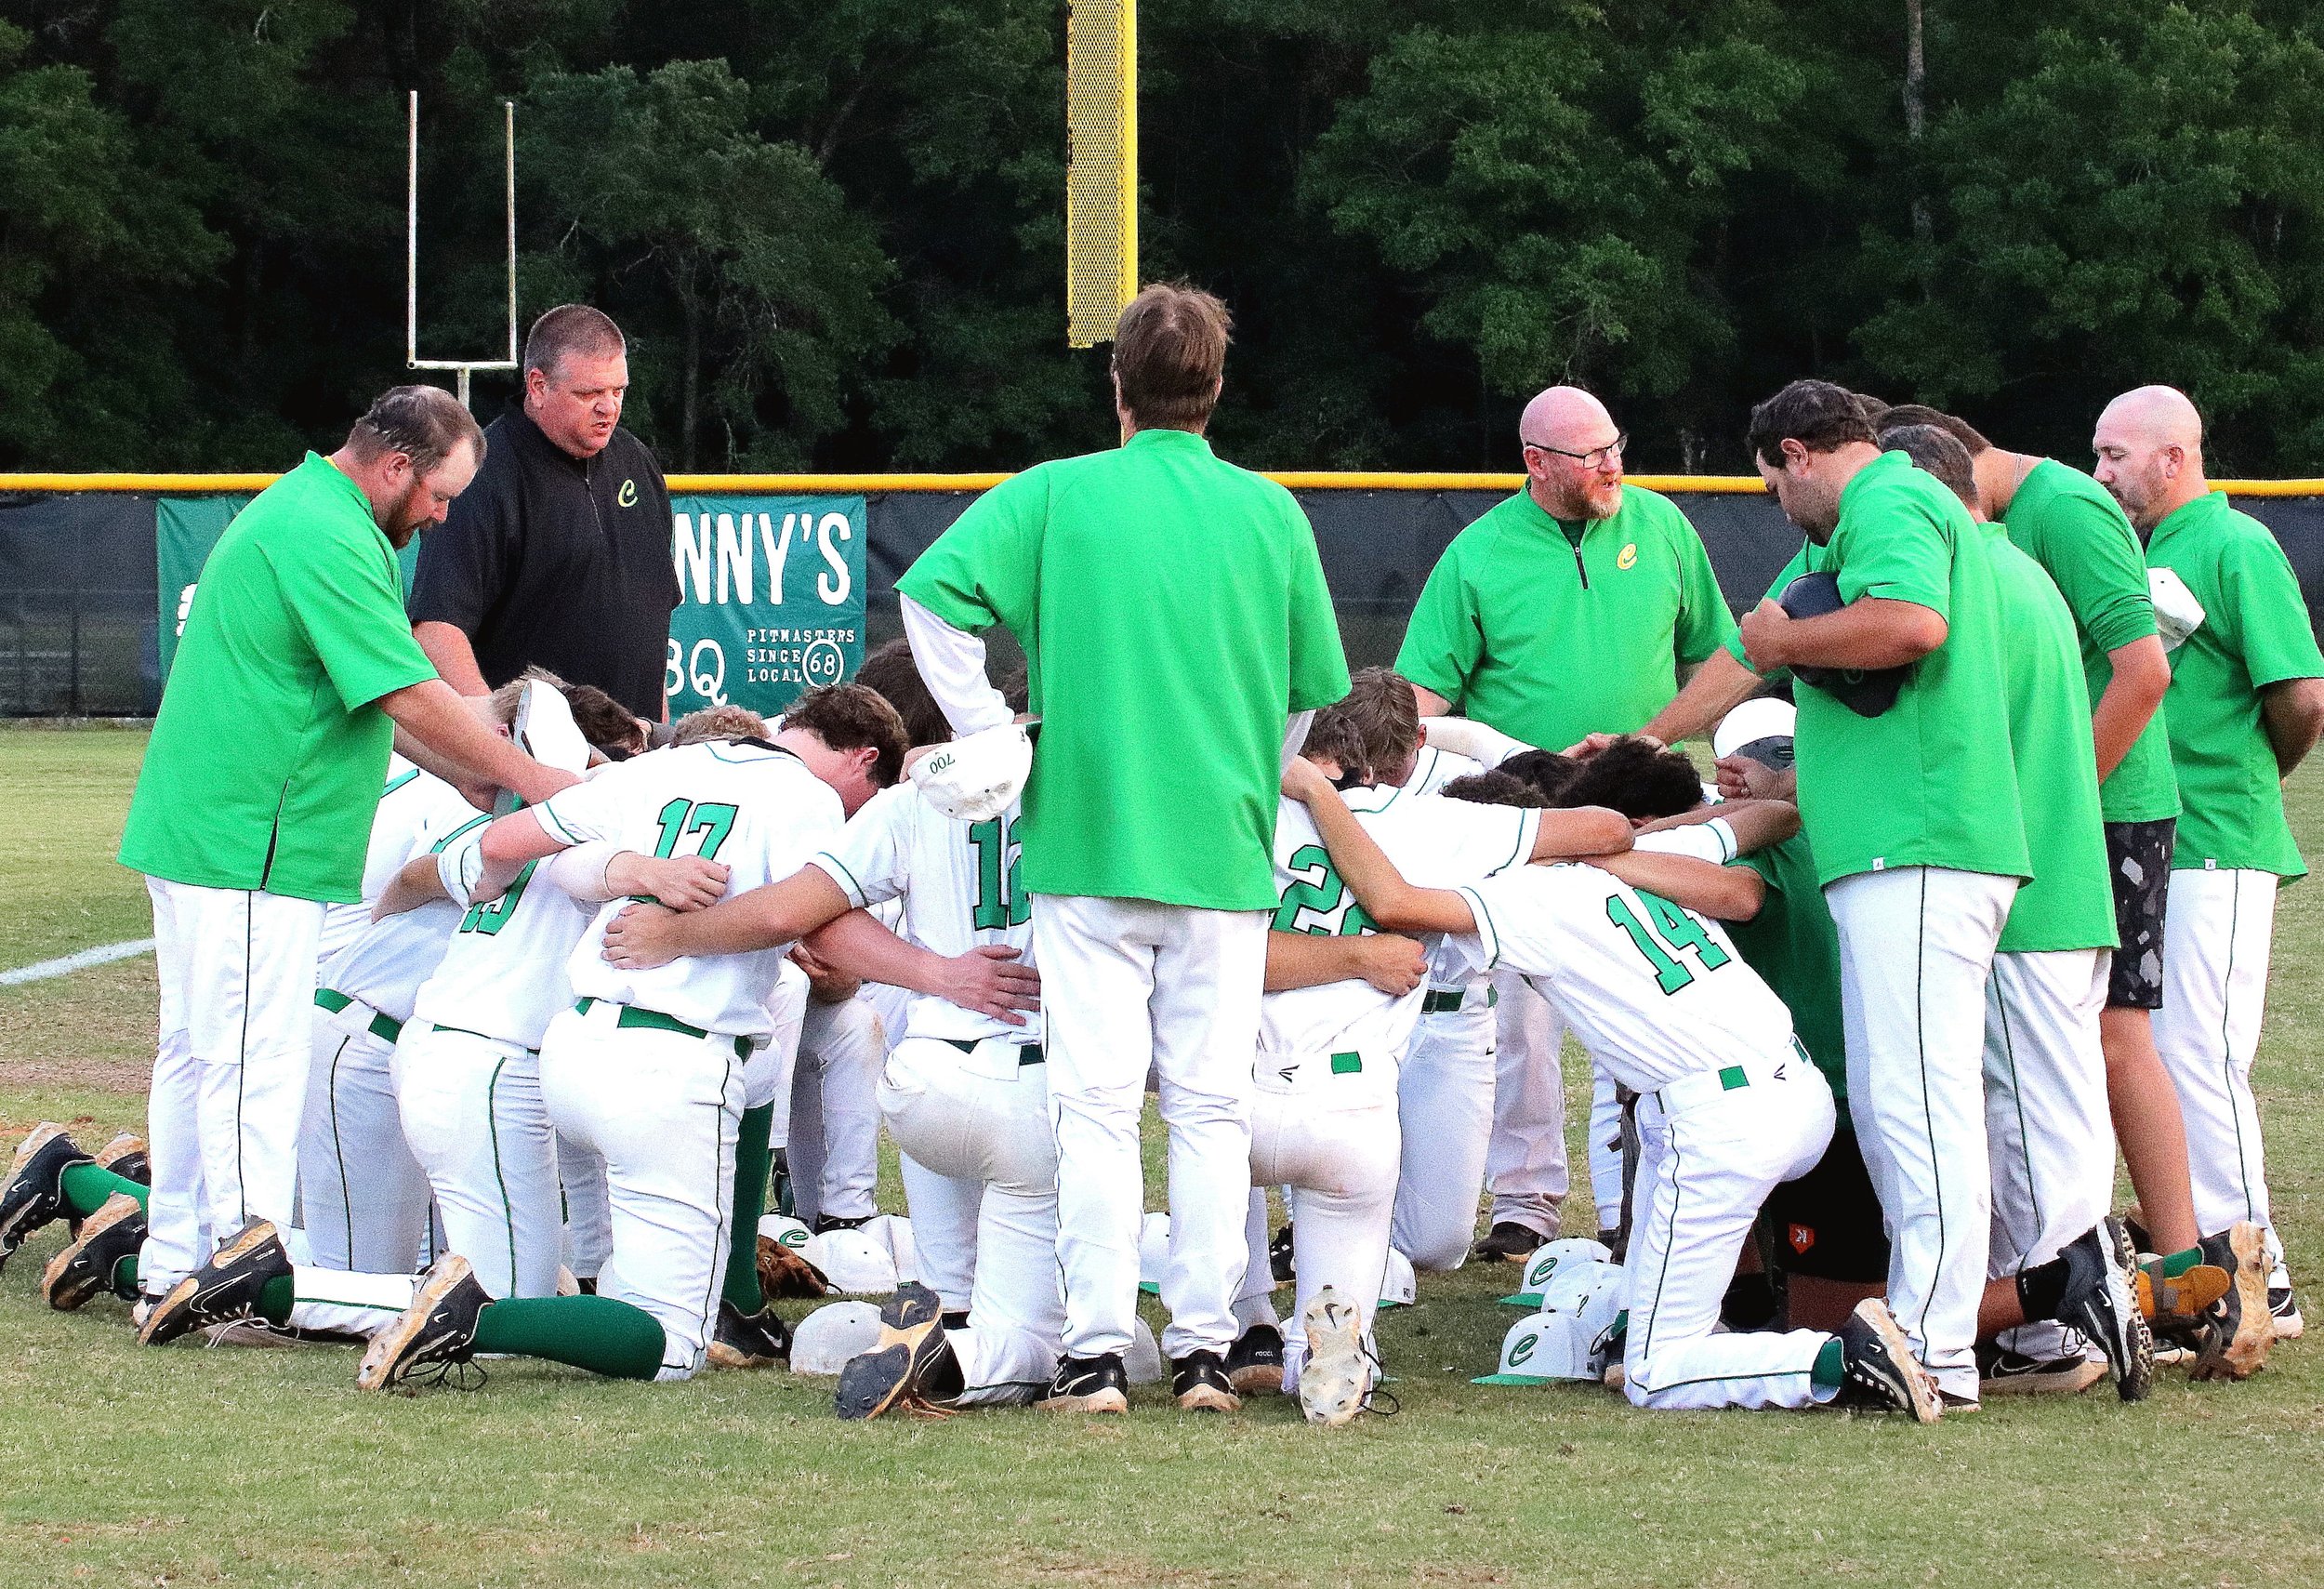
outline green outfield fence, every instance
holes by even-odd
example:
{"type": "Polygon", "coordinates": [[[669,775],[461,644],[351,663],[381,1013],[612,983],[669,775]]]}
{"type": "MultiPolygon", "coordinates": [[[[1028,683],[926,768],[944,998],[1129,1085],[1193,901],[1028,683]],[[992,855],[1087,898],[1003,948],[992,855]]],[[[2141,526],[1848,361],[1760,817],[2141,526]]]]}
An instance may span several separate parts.
{"type": "MultiPolygon", "coordinates": [[[[226,509],[270,484],[271,475],[121,475],[0,474],[0,717],[140,716],[155,709],[163,675],[156,534],[158,504],[165,498],[227,498],[226,509]]],[[[1444,548],[1458,532],[1522,483],[1516,475],[1287,472],[1271,475],[1295,492],[1314,525],[1352,662],[1390,661],[1417,592],[1444,548]]],[[[897,631],[894,579],[998,475],[671,476],[672,496],[862,498],[867,533],[865,643],[877,644],[897,631]]],[[[1739,609],[1762,592],[1799,543],[1755,478],[1635,476],[1632,483],[1670,494],[1703,535],[1727,600],[1739,609]]],[[[2324,605],[2324,480],[2225,482],[2239,506],[2267,523],[2290,555],[2315,619],[2324,605]]]]}

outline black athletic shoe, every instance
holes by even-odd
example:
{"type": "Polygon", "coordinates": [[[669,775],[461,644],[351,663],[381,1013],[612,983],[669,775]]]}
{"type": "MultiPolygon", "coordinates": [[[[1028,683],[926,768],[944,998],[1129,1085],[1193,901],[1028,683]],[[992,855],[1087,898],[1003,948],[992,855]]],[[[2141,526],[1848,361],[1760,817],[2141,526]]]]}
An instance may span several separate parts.
{"type": "Polygon", "coordinates": [[[1919,1423],[1936,1423],[1944,1410],[1935,1382],[1913,1357],[1908,1342],[1882,1300],[1868,1299],[1858,1304],[1837,1335],[1842,1345],[1844,1379],[1836,1400],[1842,1405],[1910,1413],[1919,1423]]]}
{"type": "Polygon", "coordinates": [[[1268,1248],[1271,1276],[1276,1284],[1291,1283],[1295,1278],[1294,1225],[1287,1222],[1274,1237],[1268,1248]]]}
{"type": "Polygon", "coordinates": [[[430,1267],[415,1294],[413,1304],[396,1322],[373,1338],[359,1369],[356,1382],[359,1389],[375,1392],[403,1384],[432,1366],[442,1371],[469,1360],[482,1313],[493,1299],[475,1278],[468,1261],[456,1254],[447,1254],[430,1267]]]}
{"type": "Polygon", "coordinates": [[[706,1354],[710,1366],[726,1369],[753,1369],[788,1362],[793,1335],[786,1322],[769,1306],[753,1315],[744,1315],[732,1302],[720,1300],[706,1354]]]}
{"type": "Polygon", "coordinates": [[[1172,1361],[1171,1392],[1181,1410],[1228,1412],[1240,1411],[1241,1402],[1230,1382],[1219,1354],[1207,1350],[1197,1350],[1172,1361]]]}
{"type": "Polygon", "coordinates": [[[114,1286],[114,1277],[122,1258],[135,1258],[148,1233],[144,1208],[127,1193],[115,1193],[82,1225],[73,1241],[54,1257],[44,1271],[42,1288],[50,1307],[61,1311],[73,1311],[108,1290],[128,1301],[137,1295],[134,1284],[125,1291],[114,1286]]]}
{"type": "Polygon", "coordinates": [[[2152,1389],[2154,1369],[2152,1334],[2137,1304],[2136,1252],[2121,1222],[2111,1215],[2067,1247],[2061,1254],[2069,1267],[2058,1312],[2059,1319],[2089,1338],[2106,1357],[2119,1397],[2126,1402],[2143,1399],[2152,1389]]]}
{"type": "Polygon", "coordinates": [[[1476,1257],[1523,1263],[1548,1239],[1530,1228],[1516,1223],[1504,1221],[1494,1224],[1486,1236],[1474,1245],[1472,1251],[1476,1257]]]}
{"type": "Polygon", "coordinates": [[[1125,1413],[1128,1410],[1129,1381],[1121,1357],[1111,1352],[1091,1358],[1063,1357],[1049,1390],[1037,1405],[1055,1412],[1125,1413]]]}
{"type": "Polygon", "coordinates": [[[2228,1271],[2230,1287],[2207,1318],[2199,1335],[2196,1360],[2190,1371],[2194,1379],[2246,1379],[2265,1366],[2276,1334],[2266,1283],[2269,1265],[2262,1229],[2253,1223],[2243,1220],[2224,1232],[2202,1238],[2199,1243],[2205,1261],[2228,1271]]]}
{"type": "Polygon", "coordinates": [[[812,1227],[812,1233],[818,1235],[838,1230],[862,1228],[873,1216],[838,1216],[819,1213],[812,1227]]]}
{"type": "Polygon", "coordinates": [[[62,1172],[74,1164],[89,1162],[92,1157],[79,1148],[59,1125],[46,1122],[38,1125],[16,1150],[4,1187],[0,1185],[0,1267],[32,1233],[64,1214],[61,1184],[62,1172]]]}
{"type": "Polygon", "coordinates": [[[960,1395],[961,1371],[944,1328],[942,1303],[931,1290],[916,1282],[901,1287],[881,1308],[882,1334],[871,1349],[850,1359],[842,1368],[835,1396],[835,1411],[842,1421],[866,1421],[900,1405],[928,1414],[942,1414],[941,1404],[960,1395]]]}
{"type": "Polygon", "coordinates": [[[1243,1397],[1261,1393],[1280,1394],[1283,1389],[1285,1364],[1284,1338],[1277,1326],[1256,1323],[1245,1330],[1230,1348],[1224,1363],[1227,1381],[1235,1392],[1243,1397]]]}
{"type": "Polygon", "coordinates": [[[2275,1340],[2299,1339],[2304,1333],[2304,1327],[2295,1292],[2288,1287],[2271,1288],[2268,1292],[2269,1309],[2273,1322],[2275,1340]]]}
{"type": "Polygon", "coordinates": [[[968,1329],[971,1324],[971,1315],[968,1309],[946,1309],[942,1316],[943,1328],[948,1331],[955,1331],[968,1329]]]}
{"type": "Polygon", "coordinates": [[[97,1165],[126,1179],[150,1186],[151,1183],[150,1159],[144,1140],[133,1133],[124,1132],[118,1134],[96,1154],[95,1160],[97,1165]]]}
{"type": "Polygon", "coordinates": [[[275,1226],[263,1219],[251,1221],[218,1249],[207,1264],[175,1286],[152,1309],[138,1334],[140,1344],[162,1345],[200,1328],[258,1318],[258,1301],[268,1280],[291,1275],[292,1265],[275,1226]]]}

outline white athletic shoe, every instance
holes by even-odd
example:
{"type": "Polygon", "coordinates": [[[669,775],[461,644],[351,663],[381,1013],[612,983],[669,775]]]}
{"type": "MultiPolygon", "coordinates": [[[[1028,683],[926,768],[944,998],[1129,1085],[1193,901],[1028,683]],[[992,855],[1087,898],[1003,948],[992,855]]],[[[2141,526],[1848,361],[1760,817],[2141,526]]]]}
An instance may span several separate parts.
{"type": "Polygon", "coordinates": [[[1326,1285],[1312,1301],[1301,1318],[1307,1353],[1299,1372],[1298,1396],[1307,1421],[1326,1426],[1339,1426],[1351,1421],[1364,1410],[1374,1382],[1374,1363],[1363,1337],[1358,1309],[1342,1300],[1335,1289],[1326,1285]]]}

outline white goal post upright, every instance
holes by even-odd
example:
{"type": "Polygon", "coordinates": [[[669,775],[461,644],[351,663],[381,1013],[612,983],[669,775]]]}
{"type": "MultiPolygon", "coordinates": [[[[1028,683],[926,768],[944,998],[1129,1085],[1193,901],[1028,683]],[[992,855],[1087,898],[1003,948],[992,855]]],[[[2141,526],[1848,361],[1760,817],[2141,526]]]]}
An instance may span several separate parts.
{"type": "Polygon", "coordinates": [[[464,407],[469,405],[471,373],[478,370],[517,372],[519,365],[513,100],[504,100],[505,202],[507,268],[507,356],[503,359],[481,360],[421,359],[416,349],[419,152],[418,93],[415,89],[408,96],[406,354],[407,367],[416,370],[449,370],[456,372],[456,392],[464,407]]]}

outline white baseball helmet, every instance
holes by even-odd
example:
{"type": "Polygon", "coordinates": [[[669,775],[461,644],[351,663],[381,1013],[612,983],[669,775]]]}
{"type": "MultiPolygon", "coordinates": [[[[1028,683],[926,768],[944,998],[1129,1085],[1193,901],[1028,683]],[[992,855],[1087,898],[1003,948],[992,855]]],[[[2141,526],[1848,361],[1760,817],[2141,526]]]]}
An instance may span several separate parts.
{"type": "Polygon", "coordinates": [[[1712,737],[1713,754],[1720,759],[1745,752],[1776,769],[1790,765],[1790,742],[1795,735],[1796,709],[1792,703],[1762,695],[1743,702],[1728,712],[1715,727],[1712,737]]]}
{"type": "Polygon", "coordinates": [[[885,1295],[896,1289],[897,1278],[893,1251],[881,1235],[864,1228],[834,1229],[812,1236],[800,1252],[825,1275],[835,1291],[858,1295],[885,1295]]]}
{"type": "Polygon", "coordinates": [[[1416,1300],[1417,1285],[1413,1265],[1406,1255],[1391,1247],[1388,1252],[1378,1305],[1382,1308],[1409,1304],[1416,1300]]]}
{"type": "Polygon", "coordinates": [[[914,763],[909,775],[930,803],[948,817],[973,822],[988,820],[1005,812],[1018,798],[1029,775],[1034,748],[1025,726],[1012,722],[983,730],[942,745],[914,763]]]}
{"type": "Polygon", "coordinates": [[[1133,1318],[1132,1343],[1124,1356],[1125,1375],[1133,1385],[1157,1383],[1164,1377],[1166,1370],[1157,1341],[1143,1318],[1133,1318]]]}
{"type": "Polygon", "coordinates": [[[1540,1247],[1525,1265],[1518,1291],[1499,1300],[1503,1304],[1538,1310],[1544,1306],[1544,1294],[1552,1277],[1562,1269],[1569,1269],[1583,1262],[1610,1263],[1612,1251],[1600,1241],[1587,1238],[1563,1238],[1540,1247]]]}
{"type": "Polygon", "coordinates": [[[915,1240],[911,1222],[906,1215],[881,1214],[876,1217],[864,1227],[868,1232],[877,1232],[888,1246],[899,1284],[919,1278],[915,1240]]]}
{"type": "Polygon", "coordinates": [[[2207,614],[2199,602],[2176,573],[2168,567],[2155,566],[2147,570],[2150,597],[2155,612],[2159,632],[2166,652],[2174,649],[2205,622],[2207,614]]]}
{"type": "Polygon", "coordinates": [[[842,1301],[825,1304],[809,1314],[795,1327],[789,1366],[795,1375],[837,1375],[848,1359],[871,1349],[879,1337],[881,1328],[878,1306],[863,1301],[842,1301]]]}
{"type": "Polygon", "coordinates": [[[1143,1217],[1139,1244],[1139,1268],[1140,1289],[1150,1293],[1158,1293],[1160,1280],[1168,1264],[1169,1227],[1169,1216],[1163,1212],[1149,1212],[1143,1217]]]}

